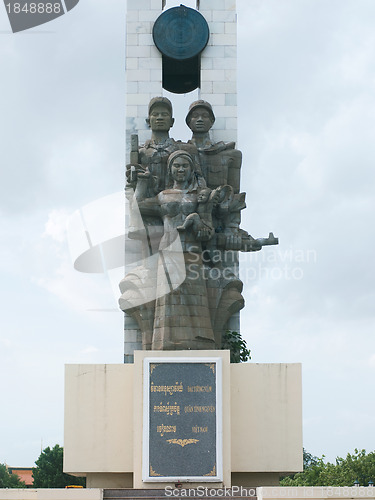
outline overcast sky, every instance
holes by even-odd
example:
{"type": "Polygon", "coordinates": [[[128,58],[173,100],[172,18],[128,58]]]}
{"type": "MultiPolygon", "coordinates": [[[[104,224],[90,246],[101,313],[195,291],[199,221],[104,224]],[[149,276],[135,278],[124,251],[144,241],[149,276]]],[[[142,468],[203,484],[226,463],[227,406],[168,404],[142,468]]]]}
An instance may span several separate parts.
{"type": "MultiPolygon", "coordinates": [[[[280,246],[241,258],[246,307],[242,314],[242,332],[252,351],[252,362],[302,362],[304,447],[313,454],[333,459],[357,448],[375,450],[375,340],[374,245],[375,181],[375,2],[371,0],[236,0],[239,20],[238,41],[239,148],[244,152],[242,189],[247,192],[247,209],[241,225],[255,237],[264,237],[271,231],[280,238],[280,246]]],[[[0,9],[1,112],[0,255],[1,286],[0,345],[1,394],[0,429],[0,461],[13,466],[32,466],[44,447],[63,443],[63,380],[65,363],[121,363],[123,359],[123,313],[114,311],[117,298],[106,275],[81,274],[73,269],[65,233],[67,218],[76,210],[123,189],[125,154],[125,76],[124,72],[125,2],[117,0],[83,0],[69,13],[45,25],[12,35],[4,7],[0,9]]],[[[190,133],[184,124],[185,111],[174,116],[181,126],[171,130],[175,139],[187,139],[190,133]]],[[[187,95],[186,106],[194,99],[187,95]]]]}

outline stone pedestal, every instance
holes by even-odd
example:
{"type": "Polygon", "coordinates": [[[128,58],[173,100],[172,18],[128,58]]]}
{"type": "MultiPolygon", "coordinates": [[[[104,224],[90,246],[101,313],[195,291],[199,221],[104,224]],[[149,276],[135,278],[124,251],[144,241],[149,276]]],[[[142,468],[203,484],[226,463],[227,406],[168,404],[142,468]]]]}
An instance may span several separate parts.
{"type": "MultiPolygon", "coordinates": [[[[185,351],[175,352],[135,351],[135,364],[107,365],[66,365],[65,401],[64,471],[74,475],[87,476],[87,487],[114,488],[163,488],[168,485],[174,487],[174,482],[145,482],[142,473],[144,457],[142,453],[145,409],[144,396],[144,358],[170,358],[175,360],[190,358],[220,358],[222,367],[221,411],[222,433],[222,481],[211,483],[212,487],[277,485],[279,473],[292,473],[302,470],[302,437],[301,364],[229,364],[229,351],[185,351]]],[[[194,483],[183,483],[187,488],[208,483],[201,481],[194,483]]]]}

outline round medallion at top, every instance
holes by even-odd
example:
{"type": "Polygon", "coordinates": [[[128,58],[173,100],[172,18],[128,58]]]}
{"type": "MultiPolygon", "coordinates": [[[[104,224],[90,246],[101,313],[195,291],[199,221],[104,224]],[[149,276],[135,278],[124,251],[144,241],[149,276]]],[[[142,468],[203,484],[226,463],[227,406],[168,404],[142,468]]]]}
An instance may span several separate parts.
{"type": "Polygon", "coordinates": [[[156,46],[162,54],[172,59],[179,60],[191,59],[201,53],[208,43],[209,35],[209,30],[207,22],[203,16],[197,11],[182,5],[180,7],[176,7],[169,9],[162,13],[154,23],[153,32],[153,38],[156,46]]]}

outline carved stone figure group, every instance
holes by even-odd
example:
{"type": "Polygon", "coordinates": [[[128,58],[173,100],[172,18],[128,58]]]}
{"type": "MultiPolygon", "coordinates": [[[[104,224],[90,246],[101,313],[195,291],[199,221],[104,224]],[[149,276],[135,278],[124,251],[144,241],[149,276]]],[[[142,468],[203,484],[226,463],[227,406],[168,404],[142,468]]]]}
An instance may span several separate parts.
{"type": "Polygon", "coordinates": [[[131,209],[128,237],[140,240],[143,248],[143,262],[128,273],[120,284],[121,293],[120,308],[135,319],[142,334],[143,349],[158,350],[201,349],[219,349],[229,318],[243,307],[242,283],[236,275],[236,252],[261,250],[262,245],[278,243],[272,234],[266,239],[254,239],[240,227],[241,211],[245,206],[245,193],[240,193],[240,174],[242,155],[235,147],[235,143],[212,142],[209,132],[215,121],[214,111],[208,102],[200,100],[191,104],[185,121],[192,132],[192,139],[186,143],[169,138],[169,131],[174,122],[171,103],[166,97],[155,97],[150,101],[147,122],[151,129],[151,139],[138,149],[127,169],[127,195],[131,209]]]}

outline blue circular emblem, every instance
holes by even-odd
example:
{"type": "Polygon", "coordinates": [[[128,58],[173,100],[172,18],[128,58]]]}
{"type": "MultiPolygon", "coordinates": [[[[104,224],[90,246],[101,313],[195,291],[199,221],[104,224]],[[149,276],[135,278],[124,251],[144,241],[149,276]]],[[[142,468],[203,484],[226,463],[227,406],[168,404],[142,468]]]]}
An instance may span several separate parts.
{"type": "Polygon", "coordinates": [[[155,22],[153,28],[153,38],[156,46],[162,54],[172,59],[179,60],[189,59],[195,57],[203,51],[207,44],[209,39],[209,29],[206,19],[197,11],[182,5],[179,7],[175,7],[167,10],[161,14],[155,22]]]}

